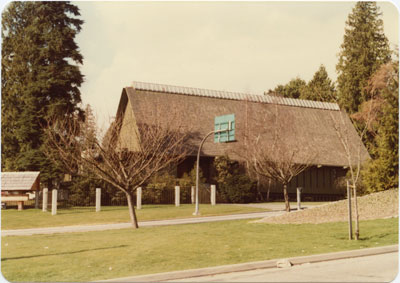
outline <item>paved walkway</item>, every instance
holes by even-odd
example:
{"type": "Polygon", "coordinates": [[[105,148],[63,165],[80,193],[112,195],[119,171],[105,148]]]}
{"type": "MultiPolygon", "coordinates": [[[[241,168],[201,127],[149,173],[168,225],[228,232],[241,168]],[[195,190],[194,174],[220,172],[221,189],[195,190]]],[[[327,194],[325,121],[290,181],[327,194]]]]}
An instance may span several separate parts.
{"type": "MultiPolygon", "coordinates": [[[[179,219],[175,219],[151,221],[147,221],[139,222],[139,227],[145,227],[160,226],[171,225],[190,224],[210,222],[232,220],[249,219],[269,217],[284,214],[284,211],[269,211],[267,212],[263,212],[240,214],[217,216],[198,217],[179,219]]],[[[100,231],[107,230],[120,229],[132,227],[130,223],[113,223],[111,224],[102,224],[90,225],[70,226],[54,227],[42,228],[21,229],[13,230],[1,230],[1,236],[10,236],[42,234],[51,234],[58,233],[77,232],[100,231]]]]}
{"type": "Polygon", "coordinates": [[[274,268],[250,270],[251,271],[236,272],[213,275],[177,280],[172,280],[175,282],[264,282],[363,282],[390,282],[395,279],[398,271],[398,252],[375,255],[353,258],[342,259],[324,262],[320,262],[311,264],[307,263],[286,268],[274,268]]]}
{"type": "MultiPolygon", "coordinates": [[[[265,209],[269,209],[275,211],[281,211],[285,210],[285,203],[283,202],[269,202],[265,203],[259,203],[239,204],[222,204],[224,205],[245,206],[259,208],[265,209]]],[[[301,204],[301,209],[308,209],[327,204],[330,202],[314,204],[308,202],[306,203],[301,204]]],[[[297,203],[293,203],[291,202],[290,206],[292,210],[296,211],[297,209],[297,203]]]]}
{"type": "Polygon", "coordinates": [[[391,280],[396,276],[398,265],[398,245],[387,246],[346,251],[297,257],[287,259],[294,266],[290,267],[277,268],[277,259],[204,268],[169,272],[104,280],[100,282],[150,282],[171,281],[176,282],[180,281],[193,282],[207,281],[218,282],[224,281],[229,282],[233,281],[240,282],[253,281],[251,277],[254,274],[254,281],[271,282],[344,282],[354,281],[347,277],[352,272],[358,282],[382,282],[382,278],[391,280]],[[310,266],[302,273],[304,276],[297,272],[299,266],[310,266]],[[341,273],[342,277],[338,277],[339,273],[335,266],[341,267],[343,272],[341,273]],[[381,260],[385,268],[378,264],[374,259],[381,260]],[[280,272],[285,274],[285,269],[288,276],[278,277],[280,272]],[[329,280],[330,274],[338,276],[329,280]],[[386,258],[377,256],[389,254],[386,258]],[[386,272],[383,277],[378,273],[386,272]],[[271,278],[268,274],[272,276],[277,276],[271,278]],[[374,264],[379,268],[373,267],[374,264]],[[366,260],[365,257],[371,257],[366,260]],[[363,275],[364,270],[366,275],[363,275]]]}

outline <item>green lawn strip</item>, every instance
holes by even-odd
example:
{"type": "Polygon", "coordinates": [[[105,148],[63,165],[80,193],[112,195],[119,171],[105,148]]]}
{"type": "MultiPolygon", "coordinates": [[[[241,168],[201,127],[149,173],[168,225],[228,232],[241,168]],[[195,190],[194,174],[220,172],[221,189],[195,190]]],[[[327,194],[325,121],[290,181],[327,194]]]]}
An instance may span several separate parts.
{"type": "MultiPolygon", "coordinates": [[[[94,207],[84,207],[65,209],[58,209],[57,215],[52,216],[51,211],[43,212],[38,209],[27,209],[23,211],[18,211],[14,209],[1,210],[1,230],[47,227],[92,224],[117,223],[130,222],[128,207],[108,207],[104,206],[101,211],[96,213],[94,207]]],[[[141,210],[136,210],[139,221],[159,220],[166,219],[186,218],[195,217],[191,214],[195,211],[194,205],[184,204],[179,207],[171,205],[144,205],[141,210]]],[[[212,206],[208,204],[200,204],[200,210],[201,216],[209,216],[235,214],[257,212],[267,211],[267,209],[257,208],[244,206],[222,205],[212,206]]]]}
{"type": "MultiPolygon", "coordinates": [[[[285,204],[284,201],[273,201],[271,202],[267,202],[255,203],[253,204],[262,205],[267,205],[278,206],[282,206],[282,210],[283,209],[285,208],[285,204]]],[[[325,201],[321,201],[323,202],[301,202],[301,206],[303,207],[308,206],[313,206],[322,205],[330,203],[331,202],[325,201]]],[[[290,201],[290,204],[291,208],[295,209],[297,206],[297,202],[294,202],[290,201]]]]}
{"type": "Polygon", "coordinates": [[[9,282],[22,281],[89,281],[188,269],[272,259],[307,255],[388,245],[398,243],[398,218],[360,221],[361,241],[348,241],[347,223],[336,223],[289,225],[254,223],[248,220],[228,221],[197,224],[141,228],[137,230],[127,229],[96,232],[57,234],[52,235],[10,236],[2,238],[2,273],[9,282]]]}
{"type": "MultiPolygon", "coordinates": [[[[330,203],[331,202],[325,201],[319,201],[321,202],[315,201],[317,202],[301,202],[301,206],[305,206],[312,205],[310,206],[322,205],[330,203]]],[[[297,202],[290,202],[290,205],[293,206],[297,207],[297,202]]],[[[280,202],[282,203],[283,206],[284,204],[284,202],[280,202]]],[[[272,203],[274,203],[273,201],[272,203]]]]}

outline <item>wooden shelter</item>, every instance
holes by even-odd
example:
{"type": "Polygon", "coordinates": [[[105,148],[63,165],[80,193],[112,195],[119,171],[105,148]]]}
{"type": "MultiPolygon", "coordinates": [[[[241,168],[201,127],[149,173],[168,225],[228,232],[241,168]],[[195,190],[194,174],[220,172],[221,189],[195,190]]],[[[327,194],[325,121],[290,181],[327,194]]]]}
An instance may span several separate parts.
{"type": "Polygon", "coordinates": [[[40,172],[1,172],[1,202],[6,204],[9,203],[17,203],[18,207],[18,210],[23,210],[24,201],[25,202],[29,200],[29,193],[35,193],[35,199],[38,200],[38,196],[40,189],[40,172]]]}
{"type": "MultiPolygon", "coordinates": [[[[370,158],[364,145],[359,143],[359,137],[349,118],[339,107],[336,103],[329,103],[286,98],[266,95],[258,95],[147,83],[139,82],[134,82],[132,86],[123,88],[116,119],[122,121],[122,125],[120,137],[125,148],[132,150],[137,149],[138,139],[134,130],[141,123],[149,124],[156,117],[168,116],[168,111],[178,106],[182,109],[181,116],[182,126],[187,127],[193,133],[192,144],[196,150],[202,138],[209,132],[214,129],[214,117],[234,113],[236,121],[235,142],[223,143],[217,143],[211,138],[206,141],[201,154],[202,160],[200,165],[207,180],[211,181],[215,173],[212,164],[216,156],[226,155],[235,160],[241,161],[246,154],[246,147],[256,133],[261,142],[262,146],[271,146],[273,133],[279,128],[282,144],[288,148],[300,145],[301,151],[295,162],[302,163],[302,159],[311,154],[315,155],[314,166],[294,178],[289,186],[289,193],[294,194],[297,186],[303,187],[303,195],[319,199],[333,199],[342,197],[343,192],[337,182],[338,178],[345,175],[349,165],[347,156],[337,132],[338,127],[345,133],[349,143],[352,160],[356,160],[358,152],[362,162],[370,158]]],[[[176,168],[178,178],[193,168],[196,154],[195,150],[176,168]]],[[[281,193],[280,184],[270,184],[272,192],[281,193]]]]}

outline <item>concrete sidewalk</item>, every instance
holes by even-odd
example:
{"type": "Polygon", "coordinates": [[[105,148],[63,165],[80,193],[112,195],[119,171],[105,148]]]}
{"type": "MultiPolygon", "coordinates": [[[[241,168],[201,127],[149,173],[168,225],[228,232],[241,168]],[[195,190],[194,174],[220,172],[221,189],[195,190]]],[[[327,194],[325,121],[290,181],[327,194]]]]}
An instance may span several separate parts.
{"type": "Polygon", "coordinates": [[[302,264],[281,268],[268,268],[243,271],[180,279],[175,279],[171,281],[163,281],[166,282],[201,282],[265,282],[276,283],[280,282],[284,283],[289,282],[319,283],[346,282],[372,283],[393,282],[398,273],[398,252],[389,253],[350,258],[302,264]]]}
{"type": "MultiPolygon", "coordinates": [[[[266,202],[264,203],[258,203],[238,204],[222,204],[222,205],[243,206],[259,208],[272,210],[273,211],[284,211],[285,209],[285,203],[283,202],[266,202]]],[[[309,209],[320,206],[328,204],[329,202],[324,203],[320,204],[311,204],[308,202],[306,203],[302,203],[301,205],[301,209],[309,209]]],[[[297,209],[297,203],[290,202],[291,211],[296,211],[297,209]]]]}
{"type": "MultiPolygon", "coordinates": [[[[258,269],[276,268],[278,259],[253,262],[204,268],[170,272],[146,275],[126,277],[99,281],[100,282],[151,282],[170,281],[182,279],[194,279],[190,281],[196,282],[196,277],[213,275],[227,273],[253,270],[258,269]]],[[[316,255],[287,258],[293,265],[298,265],[308,263],[315,263],[336,260],[375,255],[398,252],[398,245],[392,245],[390,246],[363,249],[321,254],[316,255]]]]}
{"type": "MultiPolygon", "coordinates": [[[[111,224],[81,225],[77,226],[66,226],[58,227],[38,228],[25,229],[9,230],[1,230],[1,236],[21,236],[39,234],[51,234],[58,233],[79,232],[98,231],[118,229],[131,228],[131,223],[113,223],[111,224]]],[[[139,222],[139,227],[147,227],[158,226],[173,225],[190,224],[230,220],[251,219],[269,217],[280,215],[286,213],[283,211],[268,211],[266,212],[261,212],[229,215],[217,216],[195,217],[191,218],[148,221],[139,222]]]]}

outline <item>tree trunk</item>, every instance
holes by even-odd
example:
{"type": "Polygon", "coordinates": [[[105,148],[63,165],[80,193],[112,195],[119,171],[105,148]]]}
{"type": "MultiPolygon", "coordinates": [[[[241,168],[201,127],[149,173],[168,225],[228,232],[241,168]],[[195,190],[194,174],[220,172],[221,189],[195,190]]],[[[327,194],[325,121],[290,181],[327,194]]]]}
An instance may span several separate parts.
{"type": "Polygon", "coordinates": [[[270,196],[271,182],[272,182],[270,178],[268,181],[267,195],[266,200],[268,203],[270,200],[270,196]]]}
{"type": "Polygon", "coordinates": [[[359,215],[358,211],[357,194],[356,187],[354,184],[353,188],[354,192],[354,198],[355,222],[355,240],[359,240],[359,215]]]}
{"type": "Polygon", "coordinates": [[[257,187],[256,185],[257,192],[257,196],[258,200],[262,202],[264,199],[260,190],[260,178],[258,174],[257,175],[257,187]]]}
{"type": "Polygon", "coordinates": [[[290,207],[289,198],[287,190],[287,186],[285,183],[283,186],[284,197],[285,203],[285,208],[286,212],[290,212],[290,207]]]}
{"type": "Polygon", "coordinates": [[[139,228],[137,219],[133,202],[133,197],[132,193],[126,193],[126,197],[127,199],[129,212],[132,226],[135,229],[139,228]]]}

